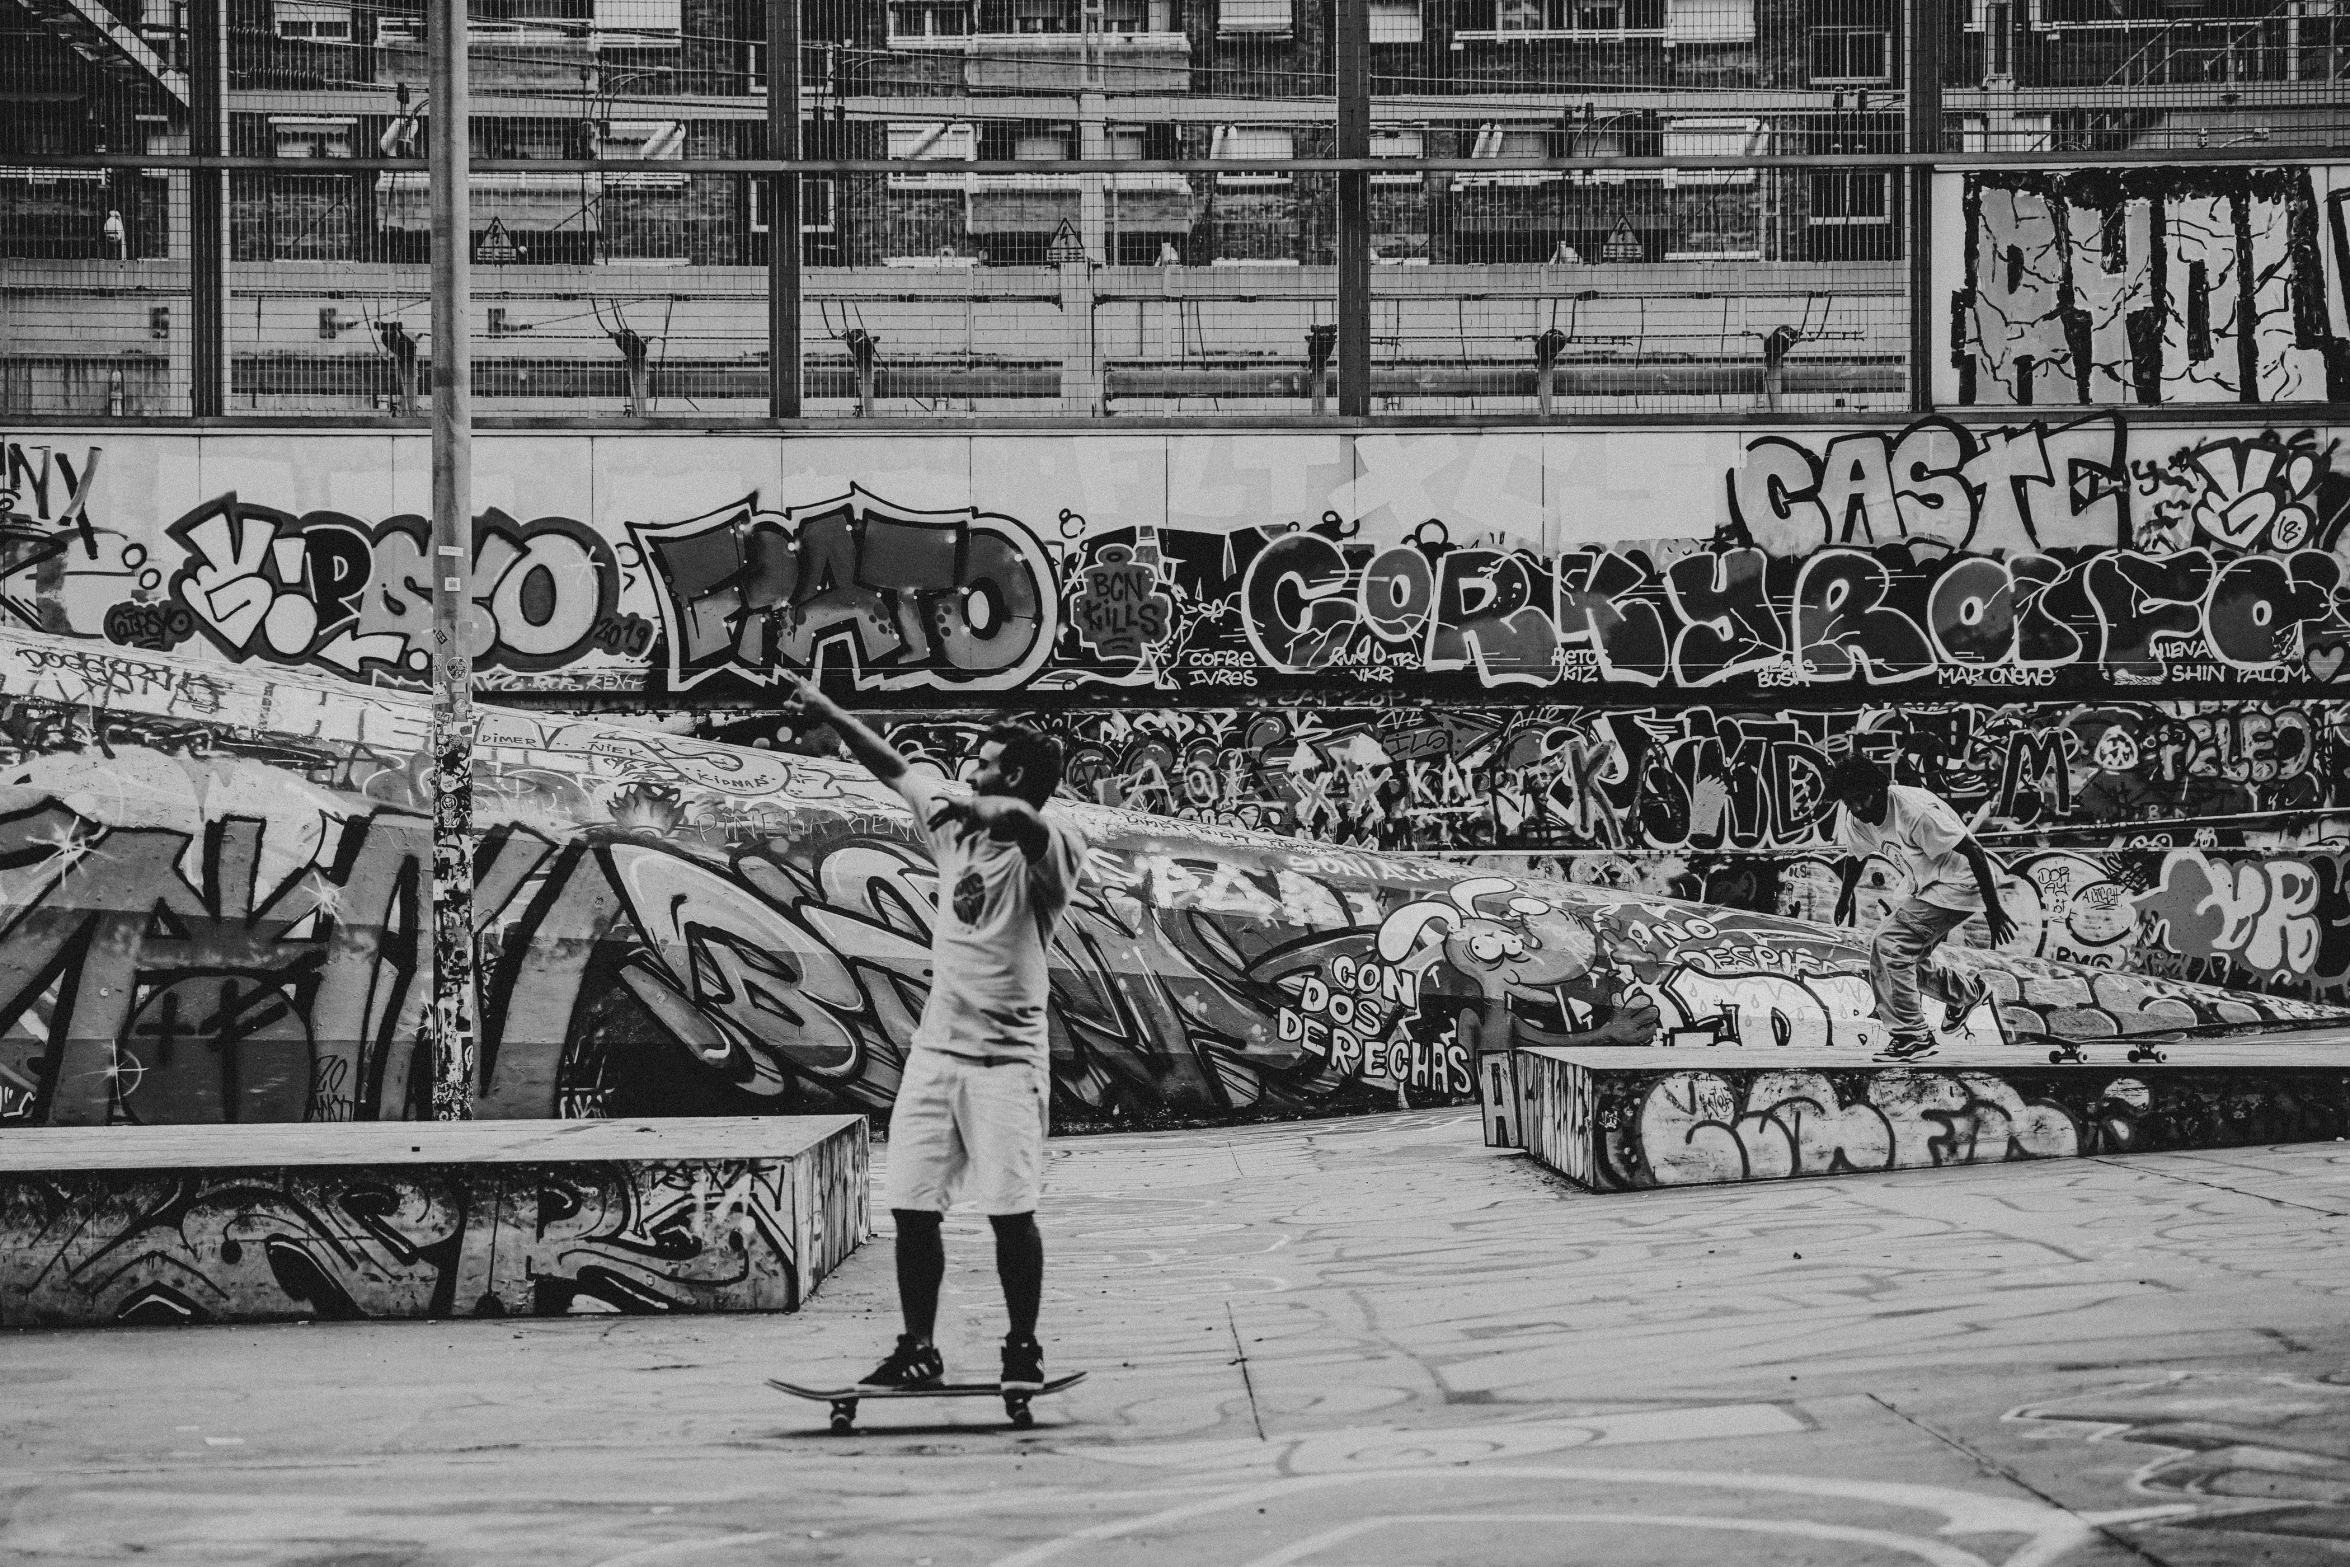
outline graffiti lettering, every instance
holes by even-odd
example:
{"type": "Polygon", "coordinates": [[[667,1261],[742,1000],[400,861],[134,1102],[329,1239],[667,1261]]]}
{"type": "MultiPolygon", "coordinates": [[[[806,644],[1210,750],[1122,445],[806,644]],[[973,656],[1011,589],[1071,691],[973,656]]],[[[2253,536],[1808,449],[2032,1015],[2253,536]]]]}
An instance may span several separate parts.
{"type": "MultiPolygon", "coordinates": [[[[179,519],[166,531],[187,557],[170,584],[171,606],[118,605],[107,614],[108,639],[134,645],[150,637],[169,638],[184,614],[217,649],[232,658],[320,666],[342,674],[419,679],[430,660],[431,589],[427,520],[408,514],[371,527],[337,512],[293,514],[243,502],[232,491],[179,519]]],[[[593,646],[612,652],[649,644],[650,631],[615,613],[619,577],[609,546],[584,524],[552,516],[521,524],[494,509],[476,520],[471,600],[461,631],[477,668],[558,669],[593,646]]]]}
{"type": "MultiPolygon", "coordinates": [[[[2337,272],[2346,263],[2339,194],[2321,198],[2308,168],[2145,167],[1984,171],[1963,175],[1963,260],[1950,293],[1956,402],[1970,404],[2338,401],[2350,395],[2350,344],[2327,325],[2328,246],[2337,272]]],[[[2257,506],[2212,520],[2249,535],[2274,525],[2275,514],[2257,506]]]]}

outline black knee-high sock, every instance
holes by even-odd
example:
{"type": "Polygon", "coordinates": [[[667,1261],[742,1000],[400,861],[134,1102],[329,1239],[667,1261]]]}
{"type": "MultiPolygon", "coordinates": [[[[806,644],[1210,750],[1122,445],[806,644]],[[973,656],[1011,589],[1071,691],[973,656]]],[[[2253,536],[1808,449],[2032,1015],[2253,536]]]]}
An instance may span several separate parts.
{"type": "Polygon", "coordinates": [[[927,1344],[932,1338],[945,1264],[940,1214],[926,1210],[892,1210],[896,1231],[895,1257],[897,1278],[905,1333],[927,1344]]]}
{"type": "Polygon", "coordinates": [[[1033,1338],[1039,1313],[1044,1259],[1041,1237],[1033,1213],[990,1216],[995,1235],[997,1264],[1009,1315],[1011,1337],[1022,1339],[1033,1338]]]}

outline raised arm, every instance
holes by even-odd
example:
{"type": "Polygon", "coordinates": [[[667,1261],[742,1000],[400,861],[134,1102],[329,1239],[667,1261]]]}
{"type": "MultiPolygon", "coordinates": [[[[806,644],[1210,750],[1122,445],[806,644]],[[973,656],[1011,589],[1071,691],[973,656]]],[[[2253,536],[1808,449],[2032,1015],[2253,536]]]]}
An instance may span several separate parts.
{"type": "Polygon", "coordinates": [[[840,734],[854,757],[882,782],[893,786],[908,772],[908,763],[886,740],[842,708],[796,672],[784,671],[785,713],[804,715],[831,725],[840,734]]]}
{"type": "Polygon", "coordinates": [[[1970,833],[1960,844],[1960,851],[1968,861],[1984,901],[1984,917],[1993,945],[2004,945],[2014,933],[2013,921],[2006,914],[1997,893],[1995,872],[1986,851],[1970,833]]]}
{"type": "Polygon", "coordinates": [[[1016,844],[1028,862],[1034,864],[1042,859],[1050,846],[1050,834],[1040,813],[1026,801],[1012,797],[992,794],[975,797],[959,811],[964,818],[996,840],[1016,844]]]}

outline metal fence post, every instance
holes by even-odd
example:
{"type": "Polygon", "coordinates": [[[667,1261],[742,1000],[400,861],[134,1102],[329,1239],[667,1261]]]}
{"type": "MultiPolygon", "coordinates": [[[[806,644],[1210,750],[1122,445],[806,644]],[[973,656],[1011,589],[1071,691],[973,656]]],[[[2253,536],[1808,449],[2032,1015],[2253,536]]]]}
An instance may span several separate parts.
{"type": "MultiPolygon", "coordinates": [[[[1934,310],[1932,288],[1934,167],[1915,163],[1907,171],[1910,331],[1909,354],[1910,402],[1913,412],[1929,412],[1934,403],[1933,374],[1934,310]]],[[[1903,30],[1906,51],[1907,149],[1914,154],[1939,154],[1942,144],[1940,33],[1935,0],[1906,0],[1903,30]]]]}
{"type": "MultiPolygon", "coordinates": [[[[228,175],[217,166],[194,168],[189,181],[189,248],[190,414],[195,417],[217,417],[226,412],[228,387],[225,322],[228,175]]],[[[188,16],[189,52],[190,153],[199,157],[219,157],[227,154],[227,0],[191,0],[188,16]]]]}
{"type": "MultiPolygon", "coordinates": [[[[1364,417],[1370,412],[1370,254],[1369,175],[1355,169],[1337,175],[1336,302],[1339,413],[1345,417],[1364,417]]],[[[1370,155],[1369,0],[1336,0],[1335,76],[1338,158],[1366,158],[1370,155]]]]}
{"type": "MultiPolygon", "coordinates": [[[[802,415],[801,266],[801,202],[800,175],[773,175],[768,186],[770,416],[796,419],[802,415]]],[[[789,161],[801,157],[801,0],[768,0],[767,31],[768,156],[789,161]]]]}
{"type": "Polygon", "coordinates": [[[473,944],[473,860],[471,840],[472,656],[463,631],[471,584],[469,251],[469,97],[466,0],[432,0],[428,18],[432,98],[429,130],[431,202],[432,538],[432,868],[429,928],[433,986],[426,1030],[432,1053],[431,1114],[439,1120],[471,1119],[476,1073],[476,980],[473,944]]]}

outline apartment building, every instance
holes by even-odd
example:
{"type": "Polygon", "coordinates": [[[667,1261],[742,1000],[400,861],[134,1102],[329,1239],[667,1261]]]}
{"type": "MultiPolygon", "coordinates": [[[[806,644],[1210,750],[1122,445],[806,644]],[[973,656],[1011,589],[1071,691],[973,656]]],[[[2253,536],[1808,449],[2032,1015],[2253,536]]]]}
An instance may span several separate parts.
{"type": "MultiPolygon", "coordinates": [[[[936,162],[938,171],[810,181],[800,224],[808,263],[862,267],[921,257],[1032,265],[1084,206],[1081,180],[1048,169],[1066,157],[1264,159],[1331,152],[1329,0],[815,0],[804,19],[810,153],[936,162]],[[1036,161],[1034,174],[969,176],[953,166],[974,159],[1036,161]]],[[[1901,0],[1372,0],[1375,153],[1398,156],[1835,154],[1903,145],[1901,0]]],[[[474,215],[528,261],[761,265],[770,225],[754,180],[660,172],[662,161],[756,156],[764,147],[763,8],[736,0],[492,0],[475,26],[476,154],[490,158],[641,157],[642,175],[479,175],[474,215]]],[[[2330,0],[1970,0],[1948,7],[1940,52],[1953,142],[2098,151],[2212,136],[2291,135],[2334,115],[2350,47],[2350,6],[2330,0]]],[[[1375,178],[1374,222],[1380,259],[1478,262],[1864,259],[1897,253],[1902,192],[1883,172],[1827,171],[1792,180],[1708,170],[1675,174],[1403,173],[1375,178]]],[[[394,144],[426,75],[421,14],[355,0],[230,0],[231,151],[294,165],[234,181],[234,254],[241,259],[421,261],[426,202],[415,177],[331,174],[333,159],[394,144]]],[[[172,150],[185,144],[184,0],[0,0],[0,161],[71,152],[172,150]]],[[[1208,177],[1140,172],[1107,180],[1096,259],[1113,263],[1329,260],[1332,182],[1258,168],[1208,177]]],[[[0,172],[0,255],[94,258],[169,254],[167,180],[11,166],[0,172]]]]}
{"type": "MultiPolygon", "coordinates": [[[[1528,292],[1555,299],[1717,299],[1823,261],[1855,267],[1834,287],[1884,298],[1865,327],[1893,350],[1906,228],[1902,179],[1873,168],[1552,171],[1500,168],[1500,160],[1542,155],[1703,157],[1896,151],[1907,145],[1905,0],[1370,0],[1373,150],[1398,166],[1369,180],[1375,260],[1432,269],[1422,293],[1476,297],[1461,268],[1540,269],[1528,292]],[[1422,156],[1468,159],[1467,171],[1411,168],[1422,156]]],[[[803,17],[803,152],[815,157],[906,159],[918,169],[806,178],[796,227],[810,277],[894,276],[896,293],[973,294],[984,276],[1084,254],[1108,269],[1295,269],[1308,280],[1335,259],[1335,179],[1268,165],[1334,152],[1332,0],[808,0],[803,17]],[[1230,172],[1078,174],[1057,166],[1070,158],[1231,163],[1230,172]],[[1035,164],[1033,173],[971,173],[976,160],[1035,164]]],[[[703,340],[741,361],[776,226],[760,178],[667,167],[765,151],[766,6],[756,0],[475,0],[471,150],[485,159],[623,158],[643,165],[627,173],[477,173],[472,186],[474,255],[508,295],[598,291],[598,275],[667,279],[672,302],[704,289],[703,340]]],[[[2350,63],[2350,0],[1958,0],[1931,5],[1944,146],[1960,151],[2340,144],[2350,63]]],[[[171,301],[135,302],[188,247],[186,174],[41,167],[43,155],[187,149],[190,0],[0,0],[0,255],[43,305],[17,311],[0,359],[73,359],[84,326],[168,342],[171,301]]],[[[338,159],[422,150],[432,134],[422,11],[377,0],[227,0],[227,150],[272,164],[228,179],[229,265],[324,267],[386,299],[420,297],[430,219],[421,175],[334,169],[338,159]]],[[[323,298],[251,313],[245,358],[327,353],[286,333],[337,340],[349,318],[323,298]]],[[[247,387],[297,398],[330,390],[301,370],[246,374],[247,387]]],[[[1129,352],[1149,357],[1153,332],[1139,306],[1129,352]]],[[[1654,329],[1653,311],[1607,329],[1623,340],[1654,329]]],[[[1287,318],[1233,330],[1297,335],[1287,318]]],[[[382,374],[351,384],[382,407],[382,374]]],[[[937,317],[914,315],[897,332],[936,332],[937,317]]],[[[1716,335],[1768,333],[1722,316],[1716,335]]],[[[284,272],[254,298],[300,290],[284,272]]],[[[1453,357],[1480,352],[1463,325],[1453,357]]]]}

